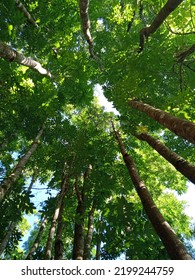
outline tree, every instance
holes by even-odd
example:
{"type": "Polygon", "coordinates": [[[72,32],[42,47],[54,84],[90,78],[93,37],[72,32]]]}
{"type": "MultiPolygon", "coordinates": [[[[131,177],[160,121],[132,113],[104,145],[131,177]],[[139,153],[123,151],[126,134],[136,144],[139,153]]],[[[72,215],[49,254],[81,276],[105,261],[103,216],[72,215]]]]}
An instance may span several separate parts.
{"type": "Polygon", "coordinates": [[[157,109],[147,104],[138,101],[132,100],[128,102],[132,107],[137,109],[145,113],[149,116],[154,119],[161,124],[166,127],[170,130],[177,135],[182,137],[192,143],[195,143],[195,124],[192,122],[187,121],[180,118],[175,117],[170,114],[159,109],[157,109]]]}
{"type": "Polygon", "coordinates": [[[176,169],[193,183],[195,184],[195,166],[186,161],[185,159],[181,157],[164,145],[161,141],[156,139],[147,133],[142,133],[140,134],[136,134],[136,137],[141,140],[145,141],[153,148],[162,156],[172,164],[176,169]]]}
{"type": "Polygon", "coordinates": [[[144,208],[151,222],[157,233],[161,239],[169,255],[172,259],[191,260],[191,256],[189,255],[181,241],[178,238],[176,234],[164,218],[155,204],[151,196],[143,182],[140,178],[134,162],[131,157],[127,153],[124,147],[121,139],[113,124],[113,129],[121,151],[124,161],[127,167],[132,180],[138,194],[142,202],[144,208]]]}

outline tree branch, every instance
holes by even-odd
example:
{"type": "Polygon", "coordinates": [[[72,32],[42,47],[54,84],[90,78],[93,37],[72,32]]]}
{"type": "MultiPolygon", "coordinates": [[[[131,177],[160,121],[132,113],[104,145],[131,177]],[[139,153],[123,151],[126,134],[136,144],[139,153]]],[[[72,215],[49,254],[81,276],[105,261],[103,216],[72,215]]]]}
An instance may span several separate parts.
{"type": "Polygon", "coordinates": [[[33,24],[34,26],[38,27],[37,23],[35,21],[31,15],[25,7],[19,0],[15,0],[16,4],[18,8],[24,15],[27,19],[29,23],[33,24]]]}
{"type": "Polygon", "coordinates": [[[144,48],[144,47],[145,40],[147,40],[151,33],[152,35],[161,25],[169,15],[171,13],[176,9],[183,0],[168,0],[167,2],[162,8],[156,16],[150,26],[148,27],[143,28],[140,32],[140,39],[139,52],[142,52],[144,48]]]}
{"type": "Polygon", "coordinates": [[[19,64],[23,65],[38,71],[40,74],[45,75],[51,78],[55,77],[49,72],[49,71],[42,67],[42,65],[38,62],[30,58],[25,56],[4,43],[0,41],[0,57],[4,59],[9,62],[15,62],[19,64]]]}

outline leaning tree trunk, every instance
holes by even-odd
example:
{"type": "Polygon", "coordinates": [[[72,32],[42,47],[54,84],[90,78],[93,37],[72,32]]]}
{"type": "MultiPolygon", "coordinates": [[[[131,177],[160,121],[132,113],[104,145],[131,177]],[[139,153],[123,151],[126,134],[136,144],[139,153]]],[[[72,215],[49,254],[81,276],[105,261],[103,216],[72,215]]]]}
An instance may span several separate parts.
{"type": "Polygon", "coordinates": [[[38,26],[35,21],[31,15],[25,7],[19,0],[15,0],[16,4],[18,8],[24,15],[27,19],[29,23],[33,24],[34,26],[38,27],[38,26]]]}
{"type": "Polygon", "coordinates": [[[191,258],[183,244],[179,239],[176,234],[168,223],[164,218],[154,202],[149,192],[144,183],[140,178],[135,164],[133,160],[126,151],[124,147],[118,131],[115,130],[114,123],[113,127],[115,134],[117,140],[121,151],[122,156],[128,170],[133,183],[138,194],[140,198],[145,211],[156,232],[162,241],[171,259],[178,260],[191,260],[191,258]]]}
{"type": "Polygon", "coordinates": [[[84,244],[84,250],[83,259],[85,260],[89,260],[90,258],[90,253],[91,245],[94,229],[94,215],[95,209],[96,207],[94,201],[91,209],[88,214],[88,226],[87,233],[84,244]]]}
{"type": "Polygon", "coordinates": [[[1,41],[0,42],[0,57],[4,59],[9,62],[15,62],[17,63],[25,66],[38,71],[40,74],[48,76],[48,77],[53,78],[53,76],[49,71],[42,67],[42,65],[38,62],[30,58],[25,56],[12,48],[1,41]]]}
{"type": "Polygon", "coordinates": [[[44,129],[44,124],[39,131],[32,144],[30,148],[26,154],[21,158],[11,174],[1,183],[0,188],[0,201],[3,200],[6,194],[11,187],[14,182],[18,179],[22,172],[25,165],[28,161],[37,148],[39,144],[39,141],[43,133],[44,129]]]}
{"type": "Polygon", "coordinates": [[[77,197],[78,202],[76,211],[75,220],[74,236],[73,251],[73,260],[83,260],[84,248],[84,220],[85,212],[86,206],[85,208],[86,196],[86,181],[91,171],[92,167],[93,166],[89,165],[83,176],[83,182],[82,189],[83,190],[79,191],[77,180],[76,181],[75,185],[75,189],[77,197]]]}
{"type": "Polygon", "coordinates": [[[68,174],[64,176],[62,180],[60,193],[59,193],[57,201],[56,209],[55,210],[51,224],[51,225],[48,237],[47,242],[45,249],[44,259],[47,260],[51,260],[52,252],[52,247],[55,233],[56,229],[57,222],[59,217],[60,209],[62,206],[64,198],[66,194],[67,188],[67,178],[69,178],[69,176],[68,174]]]}
{"type": "Polygon", "coordinates": [[[159,140],[156,139],[150,135],[146,133],[142,133],[140,134],[136,134],[135,136],[139,139],[145,141],[162,156],[170,163],[183,175],[189,180],[193,183],[195,184],[195,166],[191,164],[183,158],[174,152],[172,151],[167,147],[159,140]]]}
{"type": "Polygon", "coordinates": [[[148,37],[156,31],[169,15],[172,12],[180,5],[183,0],[168,0],[167,2],[162,8],[156,16],[155,18],[149,27],[147,27],[143,28],[140,32],[140,52],[143,50],[144,46],[144,41],[147,40],[148,37]]]}
{"type": "Polygon", "coordinates": [[[39,231],[35,240],[27,256],[26,255],[26,260],[31,260],[33,259],[33,255],[36,251],[38,247],[39,243],[40,240],[44,230],[47,222],[47,218],[45,216],[42,221],[41,226],[40,225],[39,231]]]}
{"type": "Polygon", "coordinates": [[[132,107],[147,114],[148,116],[152,118],[171,131],[177,135],[191,142],[191,143],[195,144],[195,123],[187,121],[177,117],[173,116],[169,113],[162,111],[164,110],[157,109],[147,104],[138,101],[132,100],[128,102],[132,107]]]}

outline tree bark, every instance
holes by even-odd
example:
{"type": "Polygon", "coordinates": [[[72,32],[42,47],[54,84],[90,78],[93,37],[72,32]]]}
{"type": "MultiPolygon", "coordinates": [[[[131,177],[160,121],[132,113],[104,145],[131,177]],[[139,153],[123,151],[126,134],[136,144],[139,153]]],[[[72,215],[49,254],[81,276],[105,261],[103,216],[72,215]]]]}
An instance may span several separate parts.
{"type": "Polygon", "coordinates": [[[157,109],[147,104],[138,101],[132,100],[128,102],[132,107],[138,110],[147,114],[147,115],[155,120],[165,127],[167,128],[178,136],[179,136],[185,139],[194,144],[195,142],[195,123],[187,121],[177,117],[173,116],[169,113],[162,111],[164,110],[157,109]]]}
{"type": "Polygon", "coordinates": [[[145,211],[156,232],[162,241],[171,259],[176,260],[190,260],[192,259],[183,244],[179,239],[176,234],[168,223],[163,216],[157,207],[150,194],[144,183],[140,178],[135,164],[133,160],[130,156],[126,151],[124,147],[118,131],[115,130],[114,123],[113,127],[117,141],[119,145],[122,156],[128,170],[133,183],[138,194],[140,198],[145,211]]]}
{"type": "Polygon", "coordinates": [[[53,78],[53,76],[49,71],[42,67],[42,65],[38,62],[28,57],[27,57],[13,49],[11,47],[0,41],[0,57],[4,59],[9,62],[15,62],[17,63],[25,66],[38,71],[40,74],[45,75],[51,78],[53,78]]]}
{"type": "Polygon", "coordinates": [[[11,174],[1,183],[0,188],[0,201],[3,200],[6,194],[11,187],[12,184],[18,179],[22,172],[25,165],[28,161],[37,148],[39,143],[40,137],[42,136],[44,129],[44,124],[39,131],[32,144],[30,148],[26,154],[21,158],[11,174]]]}
{"type": "Polygon", "coordinates": [[[87,234],[85,239],[83,259],[85,260],[89,260],[90,258],[90,253],[91,245],[94,229],[94,215],[95,209],[96,207],[94,202],[92,206],[92,207],[88,214],[88,225],[87,234]]]}
{"type": "Polygon", "coordinates": [[[182,0],[168,0],[167,2],[162,8],[156,16],[150,26],[148,27],[143,28],[140,32],[140,47],[139,52],[141,52],[143,50],[144,46],[144,41],[147,40],[148,37],[155,32],[169,15],[171,13],[184,1],[182,0]]]}
{"type": "Polygon", "coordinates": [[[79,191],[77,183],[77,181],[75,185],[75,189],[77,197],[78,203],[76,211],[75,222],[74,234],[73,253],[73,260],[83,260],[84,248],[84,220],[86,205],[85,207],[86,197],[86,181],[91,171],[92,167],[93,166],[89,165],[85,172],[83,176],[83,184],[82,189],[83,190],[79,191]]]}
{"type": "Polygon", "coordinates": [[[54,259],[57,260],[62,260],[63,258],[63,243],[62,239],[63,227],[63,219],[64,203],[64,198],[63,200],[60,207],[58,220],[58,224],[56,233],[55,244],[55,250],[54,259]]]}
{"type": "Polygon", "coordinates": [[[33,24],[34,26],[38,27],[38,26],[35,21],[31,15],[25,7],[19,0],[15,0],[16,4],[18,8],[24,15],[27,19],[29,23],[33,24]]]}
{"type": "Polygon", "coordinates": [[[33,255],[36,251],[38,247],[40,239],[45,228],[47,222],[47,218],[45,216],[42,221],[41,225],[39,229],[39,231],[35,240],[27,256],[26,255],[26,260],[31,260],[33,259],[33,255]]]}
{"type": "Polygon", "coordinates": [[[58,219],[59,217],[60,209],[62,206],[64,198],[66,194],[67,188],[67,181],[69,177],[69,174],[66,175],[65,174],[62,180],[61,187],[61,189],[58,198],[56,207],[51,224],[51,225],[48,237],[47,242],[45,249],[45,253],[44,258],[46,260],[51,260],[52,254],[52,247],[55,233],[58,219]]]}
{"type": "Polygon", "coordinates": [[[139,139],[145,141],[162,156],[170,163],[174,166],[176,170],[177,170],[189,180],[193,183],[195,184],[195,166],[191,164],[183,158],[179,156],[179,155],[172,151],[167,147],[159,140],[156,139],[150,135],[146,133],[140,133],[142,134],[137,135],[139,134],[134,135],[139,139]]]}

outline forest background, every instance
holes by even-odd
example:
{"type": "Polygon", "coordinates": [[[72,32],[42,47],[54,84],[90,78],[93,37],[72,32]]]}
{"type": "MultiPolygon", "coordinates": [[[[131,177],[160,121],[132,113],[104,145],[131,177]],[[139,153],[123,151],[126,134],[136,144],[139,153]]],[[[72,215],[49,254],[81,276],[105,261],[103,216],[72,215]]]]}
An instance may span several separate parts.
{"type": "Polygon", "coordinates": [[[195,230],[194,223],[185,212],[185,203],[177,197],[187,192],[187,182],[195,183],[194,149],[195,137],[194,111],[195,67],[194,21],[195,5],[193,0],[185,1],[172,0],[166,1],[91,1],[81,0],[25,1],[9,0],[0,2],[0,60],[0,95],[1,121],[0,140],[1,144],[0,187],[0,251],[2,259],[115,259],[123,255],[127,259],[189,259],[195,256],[194,249],[191,242],[194,238],[195,230]],[[108,101],[112,102],[118,113],[108,112],[99,103],[94,93],[97,86],[101,88],[108,101]],[[25,216],[30,213],[37,215],[39,221],[21,250],[19,244],[25,233],[31,230],[25,216]],[[33,203],[33,197],[38,188],[47,193],[47,197],[38,205],[33,203]]]}

